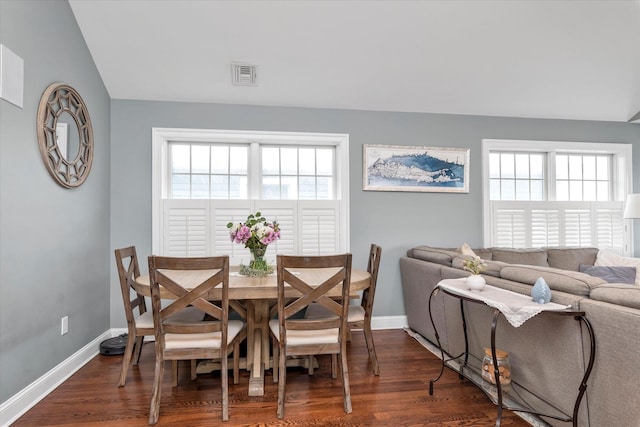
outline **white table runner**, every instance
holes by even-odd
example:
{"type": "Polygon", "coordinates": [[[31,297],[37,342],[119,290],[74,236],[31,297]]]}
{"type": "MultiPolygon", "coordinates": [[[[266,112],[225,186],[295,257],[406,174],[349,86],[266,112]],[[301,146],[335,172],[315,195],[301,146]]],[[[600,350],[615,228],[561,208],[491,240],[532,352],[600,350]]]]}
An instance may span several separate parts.
{"type": "Polygon", "coordinates": [[[458,279],[445,279],[439,282],[437,286],[451,293],[480,301],[491,307],[499,310],[513,327],[519,327],[529,319],[543,311],[558,311],[567,309],[572,307],[569,305],[563,305],[551,302],[544,304],[539,304],[533,301],[531,297],[511,291],[488,285],[481,291],[472,291],[467,288],[466,282],[466,278],[458,279]]]}

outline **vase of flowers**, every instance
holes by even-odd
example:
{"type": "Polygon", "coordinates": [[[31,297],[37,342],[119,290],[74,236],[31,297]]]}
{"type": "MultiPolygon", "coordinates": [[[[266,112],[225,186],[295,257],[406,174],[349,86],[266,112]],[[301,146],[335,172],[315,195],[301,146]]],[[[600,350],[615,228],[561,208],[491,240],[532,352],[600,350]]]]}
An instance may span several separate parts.
{"type": "Polygon", "coordinates": [[[481,290],[485,287],[486,283],[485,277],[481,276],[481,272],[486,269],[487,265],[479,256],[476,255],[464,261],[463,266],[464,270],[472,272],[471,276],[468,276],[466,280],[467,287],[471,290],[481,290]]]}
{"type": "Polygon", "coordinates": [[[235,223],[231,222],[226,225],[230,232],[230,238],[234,243],[243,244],[251,252],[251,260],[248,266],[241,265],[240,274],[252,276],[259,276],[271,274],[274,268],[270,266],[264,258],[268,245],[280,239],[280,228],[277,222],[268,222],[259,211],[254,214],[250,214],[245,222],[235,223]]]}

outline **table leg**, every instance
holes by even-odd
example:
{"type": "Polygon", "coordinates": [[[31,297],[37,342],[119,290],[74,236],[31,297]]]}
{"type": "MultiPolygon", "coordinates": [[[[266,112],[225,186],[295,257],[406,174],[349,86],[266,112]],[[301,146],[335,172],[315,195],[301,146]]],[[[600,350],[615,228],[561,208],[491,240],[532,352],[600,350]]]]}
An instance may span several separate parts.
{"type": "Polygon", "coordinates": [[[268,327],[269,317],[269,304],[268,300],[252,300],[247,302],[248,306],[247,315],[248,316],[247,323],[248,330],[247,341],[247,367],[250,371],[248,396],[264,396],[264,371],[270,367],[269,350],[269,331],[268,327]]]}

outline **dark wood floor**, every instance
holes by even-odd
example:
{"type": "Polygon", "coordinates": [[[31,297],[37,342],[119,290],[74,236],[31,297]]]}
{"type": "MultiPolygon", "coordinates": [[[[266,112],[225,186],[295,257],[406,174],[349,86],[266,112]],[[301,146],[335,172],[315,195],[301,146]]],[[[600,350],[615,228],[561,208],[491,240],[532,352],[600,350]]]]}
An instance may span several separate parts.
{"type": "MultiPolygon", "coordinates": [[[[230,384],[230,420],[223,424],[220,417],[220,390],[219,373],[200,375],[196,381],[190,380],[187,366],[181,367],[178,387],[171,387],[169,370],[164,380],[159,426],[203,426],[207,425],[248,426],[494,426],[497,410],[485,395],[469,382],[460,380],[456,374],[448,370],[436,384],[433,397],[428,394],[429,379],[437,376],[441,362],[403,330],[374,331],[381,372],[379,377],[374,376],[368,362],[365,342],[361,333],[354,333],[349,349],[350,375],[353,413],[344,414],[340,380],[332,380],[330,374],[330,357],[319,357],[320,366],[310,378],[302,368],[289,368],[287,376],[286,413],[284,421],[276,418],[277,384],[273,384],[270,370],[266,376],[265,396],[247,397],[248,372],[242,372],[239,385],[230,384]]],[[[139,366],[131,366],[125,387],[117,388],[121,356],[97,356],[48,396],[15,422],[13,426],[146,426],[153,378],[153,342],[144,346],[139,366]]],[[[505,426],[530,426],[527,422],[507,411],[501,423],[505,426]]]]}

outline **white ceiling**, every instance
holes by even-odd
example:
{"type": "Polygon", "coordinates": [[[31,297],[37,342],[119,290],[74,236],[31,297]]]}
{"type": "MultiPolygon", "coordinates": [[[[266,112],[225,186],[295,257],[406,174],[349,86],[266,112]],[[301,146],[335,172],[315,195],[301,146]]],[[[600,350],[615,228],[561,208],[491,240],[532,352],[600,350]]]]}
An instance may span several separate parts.
{"type": "Polygon", "coordinates": [[[439,113],[537,118],[595,120],[625,122],[640,111],[640,0],[616,1],[481,1],[290,1],[68,0],[111,98],[121,99],[177,101],[439,113]],[[258,87],[243,87],[231,85],[231,64],[234,60],[258,65],[258,87]]]}

